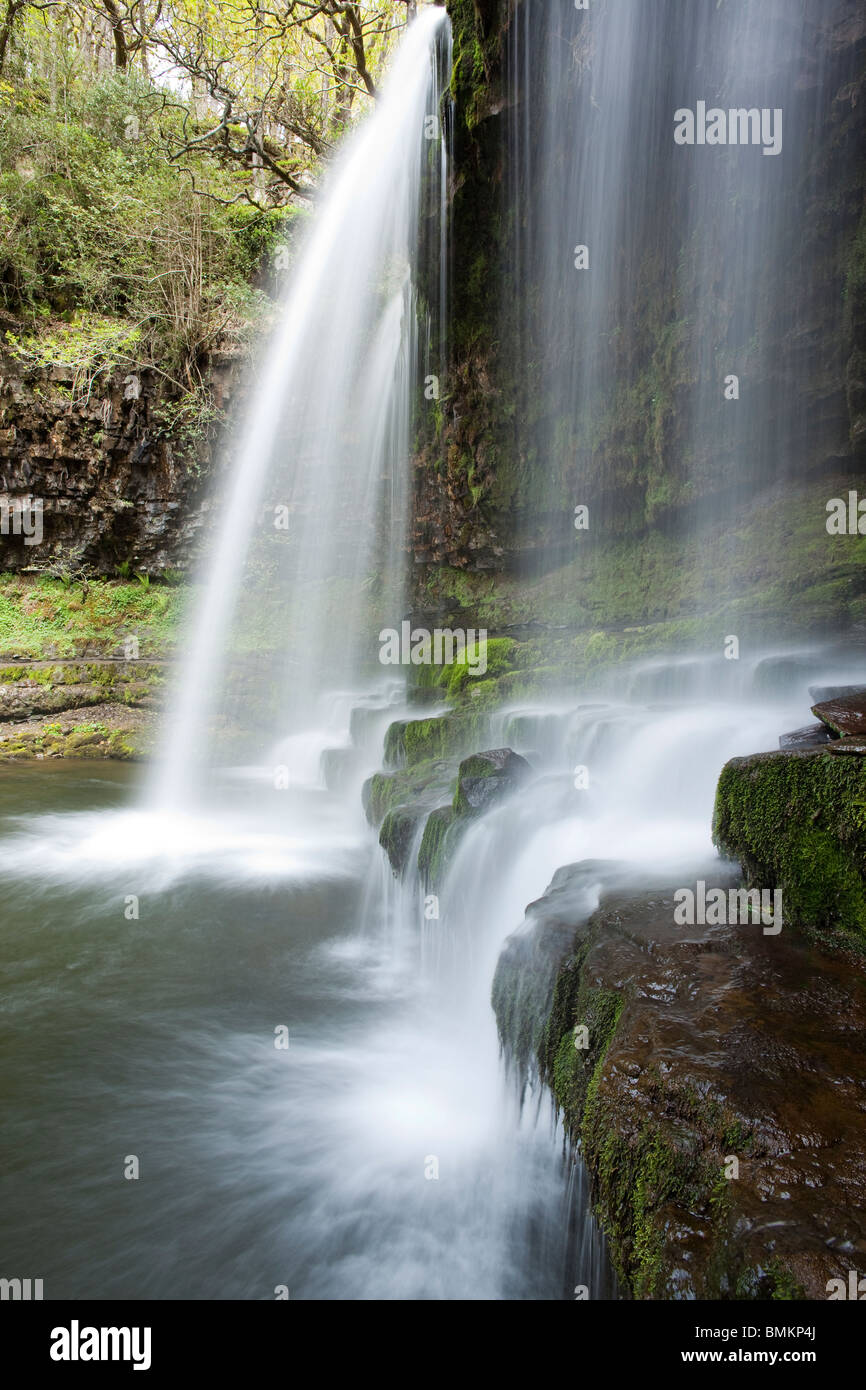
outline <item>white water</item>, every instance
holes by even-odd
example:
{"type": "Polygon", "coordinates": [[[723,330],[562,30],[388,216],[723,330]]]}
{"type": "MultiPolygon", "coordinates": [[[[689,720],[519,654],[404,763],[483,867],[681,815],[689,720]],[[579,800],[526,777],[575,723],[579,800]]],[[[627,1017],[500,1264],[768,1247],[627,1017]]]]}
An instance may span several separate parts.
{"type": "Polygon", "coordinates": [[[263,355],[264,371],[252,397],[245,430],[224,496],[216,506],[216,535],[171,709],[171,722],[148,799],[153,806],[173,809],[195,798],[201,764],[213,760],[210,728],[226,710],[233,725],[268,762],[267,740],[303,729],[315,715],[323,691],[376,664],[376,612],[392,620],[402,601],[410,409],[416,365],[414,264],[423,181],[435,156],[434,182],[441,206],[446,142],[425,139],[425,117],[439,111],[442,75],[450,70],[446,15],[430,8],[408,28],[376,109],[349,141],[329,175],[282,308],[280,326],[263,355]],[[251,646],[258,694],[272,686],[270,703],[250,711],[245,686],[232,696],[233,662],[251,646]]]}

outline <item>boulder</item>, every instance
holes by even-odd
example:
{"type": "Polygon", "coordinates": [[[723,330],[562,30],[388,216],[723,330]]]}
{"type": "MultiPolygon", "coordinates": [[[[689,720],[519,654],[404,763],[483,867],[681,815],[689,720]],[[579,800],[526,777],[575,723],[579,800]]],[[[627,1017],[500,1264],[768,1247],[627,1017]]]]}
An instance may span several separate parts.
{"type": "Polygon", "coordinates": [[[500,748],[477,753],[463,760],[459,766],[457,787],[453,805],[456,814],[462,816],[482,813],[497,801],[519,787],[531,773],[531,767],[525,759],[508,748],[500,748]]]}
{"type": "Polygon", "coordinates": [[[843,738],[818,747],[764,753],[730,760],[721,772],[716,795],[713,829],[714,842],[722,852],[741,863],[749,888],[782,889],[785,922],[817,930],[840,928],[866,934],[866,823],[862,812],[866,799],[866,775],[862,741],[843,738]]]}

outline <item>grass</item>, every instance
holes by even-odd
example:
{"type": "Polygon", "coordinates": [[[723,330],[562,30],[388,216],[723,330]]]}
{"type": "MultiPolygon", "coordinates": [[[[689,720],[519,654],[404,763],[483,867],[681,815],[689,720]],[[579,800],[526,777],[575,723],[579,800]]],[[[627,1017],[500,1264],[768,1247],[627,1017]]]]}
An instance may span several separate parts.
{"type": "Polygon", "coordinates": [[[186,592],[177,586],[143,585],[136,580],[90,580],[87,585],[44,576],[35,577],[0,573],[0,658],[19,657],[37,659],[78,656],[86,646],[90,653],[114,654],[127,635],[138,637],[140,657],[165,656],[175,645],[186,592]]]}

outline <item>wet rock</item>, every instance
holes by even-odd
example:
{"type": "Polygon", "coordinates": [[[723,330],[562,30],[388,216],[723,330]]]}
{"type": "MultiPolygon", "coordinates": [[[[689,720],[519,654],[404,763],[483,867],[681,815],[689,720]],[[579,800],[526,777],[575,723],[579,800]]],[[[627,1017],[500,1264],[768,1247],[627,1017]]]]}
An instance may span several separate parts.
{"type": "MultiPolygon", "coordinates": [[[[87,391],[75,387],[67,369],[28,369],[25,373],[5,351],[0,351],[0,482],[9,496],[35,496],[43,501],[44,539],[35,549],[24,545],[22,536],[1,538],[4,570],[62,570],[78,574],[113,575],[120,559],[152,574],[170,568],[185,569],[195,559],[207,512],[206,476],[219,444],[220,426],[209,426],[193,439],[165,430],[166,417],[180,400],[163,375],[143,366],[137,374],[141,393],[134,400],[125,394],[124,372],[102,372],[87,391]]],[[[212,362],[205,373],[215,399],[227,401],[241,381],[241,362],[227,357],[224,363],[212,362]]]]}
{"type": "Polygon", "coordinates": [[[411,767],[431,759],[457,758],[466,754],[489,734],[489,718],[486,714],[467,711],[454,711],[424,719],[393,722],[386,731],[384,749],[385,763],[388,768],[411,767]]]}
{"type": "Polygon", "coordinates": [[[827,725],[820,723],[800,728],[780,736],[779,741],[779,749],[787,749],[816,746],[828,743],[837,736],[827,725]]]}
{"type": "Polygon", "coordinates": [[[863,760],[863,741],[839,739],[820,747],[767,753],[729,760],[722,771],[717,788],[712,835],[717,846],[741,865],[750,888],[782,889],[784,921],[819,931],[835,927],[866,933],[866,767],[863,760]]]}
{"type": "Polygon", "coordinates": [[[391,773],[378,773],[366,781],[362,790],[362,800],[367,818],[373,826],[380,826],[388,812],[399,807],[413,806],[420,815],[440,804],[444,795],[450,793],[454,783],[456,762],[447,760],[429,760],[410,768],[391,773]]]}
{"type": "Polygon", "coordinates": [[[383,820],[379,836],[379,843],[385,850],[392,868],[396,874],[402,876],[406,868],[422,814],[419,810],[408,807],[399,807],[388,812],[383,820]]]}
{"type": "Polygon", "coordinates": [[[866,695],[847,695],[816,704],[812,708],[812,713],[831,729],[838,737],[866,735],[866,695]]]}
{"type": "Polygon", "coordinates": [[[439,806],[427,816],[418,854],[418,870],[425,887],[434,891],[440,886],[467,827],[474,817],[482,814],[502,798],[513,793],[531,773],[529,763],[511,749],[503,748],[475,753],[461,762],[457,774],[457,786],[450,804],[439,806]]]}
{"type": "Polygon", "coordinates": [[[524,924],[508,938],[499,957],[492,986],[492,1002],[501,1038],[512,1061],[524,1077],[537,1070],[537,1058],[552,1005],[557,972],[574,938],[576,925],[587,920],[598,904],[602,888],[610,884],[623,871],[613,861],[584,861],[558,869],[544,895],[527,906],[524,924]]]}
{"type": "MultiPolygon", "coordinates": [[[[675,926],[674,883],[638,888],[617,880],[617,866],[579,865],[563,870],[503,950],[494,986],[494,1004],[504,1045],[527,1048],[553,1092],[573,1141],[579,1141],[593,1182],[594,1197],[620,1280],[637,1298],[826,1298],[827,1281],[866,1267],[866,978],[861,957],[821,951],[793,932],[771,937],[752,925],[675,926]],[[600,904],[587,913],[586,886],[594,878],[602,882],[600,904]]],[[[718,864],[702,870],[715,885],[734,883],[718,864]]]]}
{"type": "Polygon", "coordinates": [[[17,661],[0,667],[0,721],[29,720],[41,715],[55,715],[65,711],[75,711],[102,704],[114,694],[122,696],[123,702],[130,706],[145,705],[152,702],[164,683],[164,667],[159,662],[98,659],[93,661],[17,661]]]}
{"type": "Polygon", "coordinates": [[[418,871],[425,888],[436,890],[441,884],[452,856],[459,842],[461,826],[452,805],[438,807],[427,817],[418,853],[418,871]]]}
{"type": "Polygon", "coordinates": [[[457,788],[453,805],[456,815],[466,816],[483,812],[495,803],[518,788],[531,774],[531,768],[525,759],[508,748],[500,748],[477,753],[462,761],[459,766],[457,788]]]}

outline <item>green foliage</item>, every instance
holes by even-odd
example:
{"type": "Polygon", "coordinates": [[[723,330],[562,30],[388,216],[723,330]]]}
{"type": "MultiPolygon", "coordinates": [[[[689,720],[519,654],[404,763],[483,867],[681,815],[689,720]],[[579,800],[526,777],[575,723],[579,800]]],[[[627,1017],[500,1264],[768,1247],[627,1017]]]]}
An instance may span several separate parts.
{"type": "Polygon", "coordinates": [[[0,83],[0,295],[4,309],[22,319],[26,332],[6,335],[12,353],[29,366],[63,365],[91,377],[102,370],[148,364],[186,390],[197,387],[201,362],[218,344],[243,343],[267,313],[265,297],[249,283],[283,225],[284,216],[225,206],[192,191],[191,175],[200,191],[230,199],[235,192],[229,175],[191,163],[189,173],[166,162],[162,144],[163,127],[180,117],[165,108],[164,94],[140,74],[118,72],[96,78],[74,66],[60,83],[45,76],[47,39],[34,31],[19,58],[18,81],[0,83]]]}
{"type": "Polygon", "coordinates": [[[142,655],[163,650],[173,642],[183,606],[182,590],[117,581],[89,581],[85,593],[79,585],[68,586],[56,578],[43,577],[35,580],[23,575],[0,575],[0,655],[33,658],[74,656],[81,647],[112,652],[128,633],[138,636],[142,655]]]}

